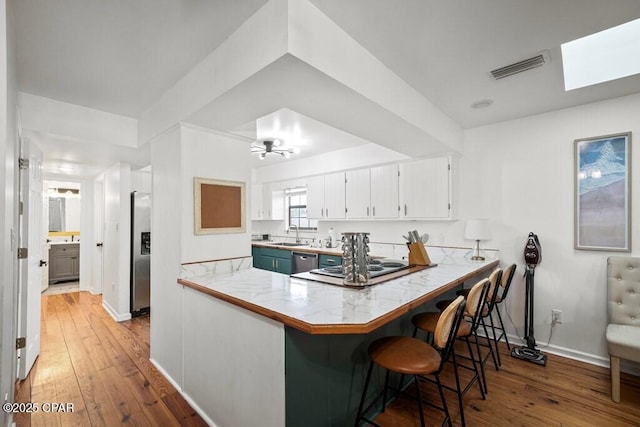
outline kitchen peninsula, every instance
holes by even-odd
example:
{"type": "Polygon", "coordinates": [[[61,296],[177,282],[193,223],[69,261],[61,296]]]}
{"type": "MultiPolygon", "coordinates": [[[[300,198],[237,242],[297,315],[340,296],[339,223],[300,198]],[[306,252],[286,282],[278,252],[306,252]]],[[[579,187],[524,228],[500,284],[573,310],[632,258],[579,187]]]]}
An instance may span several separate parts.
{"type": "MultiPolygon", "coordinates": [[[[251,258],[185,265],[178,282],[183,286],[185,325],[190,325],[184,336],[185,362],[192,368],[184,372],[184,391],[216,425],[265,425],[269,426],[296,425],[353,425],[368,361],[367,345],[380,336],[411,333],[410,319],[412,315],[431,306],[431,300],[472,279],[485,275],[498,265],[497,257],[480,262],[471,261],[469,249],[429,247],[429,254],[438,267],[427,269],[363,289],[353,289],[300,279],[251,267],[251,258]]],[[[371,387],[372,397],[377,387],[371,387]]]]}

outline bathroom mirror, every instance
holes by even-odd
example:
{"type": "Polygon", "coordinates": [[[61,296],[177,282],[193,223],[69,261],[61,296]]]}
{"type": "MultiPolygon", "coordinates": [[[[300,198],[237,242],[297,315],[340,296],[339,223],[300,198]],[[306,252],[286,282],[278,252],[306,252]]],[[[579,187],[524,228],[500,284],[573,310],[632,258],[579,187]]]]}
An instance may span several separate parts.
{"type": "Polygon", "coordinates": [[[80,206],[80,194],[78,189],[56,188],[49,188],[48,205],[49,221],[48,232],[57,232],[80,231],[80,214],[81,210],[80,206]]]}

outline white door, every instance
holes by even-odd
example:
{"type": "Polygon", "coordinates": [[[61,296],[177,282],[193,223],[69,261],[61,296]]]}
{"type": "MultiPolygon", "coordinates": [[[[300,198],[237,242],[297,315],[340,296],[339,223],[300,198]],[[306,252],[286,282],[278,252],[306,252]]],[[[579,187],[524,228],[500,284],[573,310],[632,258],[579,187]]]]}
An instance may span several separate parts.
{"type": "Polygon", "coordinates": [[[26,261],[21,260],[19,287],[19,306],[18,337],[26,338],[26,346],[18,351],[18,379],[26,378],[40,351],[40,319],[42,275],[42,244],[45,234],[42,228],[42,191],[43,187],[42,170],[42,153],[34,144],[30,144],[28,140],[23,140],[21,150],[21,159],[28,159],[28,167],[20,170],[20,199],[22,203],[22,208],[20,238],[20,248],[26,248],[28,253],[26,261]]]}
{"type": "Polygon", "coordinates": [[[102,294],[103,290],[103,255],[104,221],[104,182],[102,179],[94,180],[94,233],[95,241],[92,272],[92,292],[96,294],[102,294]]]}
{"type": "Polygon", "coordinates": [[[48,186],[43,184],[42,201],[42,223],[41,225],[44,239],[42,242],[42,256],[43,264],[41,274],[41,293],[47,290],[49,286],[49,276],[48,272],[49,252],[50,246],[47,238],[49,227],[49,213],[48,190],[48,186]]]}

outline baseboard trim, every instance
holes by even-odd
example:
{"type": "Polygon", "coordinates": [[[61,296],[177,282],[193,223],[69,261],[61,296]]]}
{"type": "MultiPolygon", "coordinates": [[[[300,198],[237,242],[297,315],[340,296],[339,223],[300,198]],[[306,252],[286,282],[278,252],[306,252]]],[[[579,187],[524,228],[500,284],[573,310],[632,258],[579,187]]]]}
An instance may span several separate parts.
{"type": "MultiPolygon", "coordinates": [[[[556,345],[542,342],[536,342],[538,348],[541,352],[555,355],[601,367],[610,368],[610,361],[608,357],[603,357],[556,345]]],[[[630,362],[622,360],[621,371],[636,376],[640,376],[640,365],[635,365],[630,362]]],[[[527,344],[519,337],[511,334],[507,334],[511,345],[521,346],[527,344]]]]}
{"type": "Polygon", "coordinates": [[[124,321],[129,320],[131,319],[131,315],[130,313],[122,314],[118,314],[103,298],[102,303],[102,305],[105,310],[116,322],[120,322],[124,321]]]}
{"type": "Polygon", "coordinates": [[[174,387],[187,402],[203,419],[208,425],[214,427],[218,427],[208,416],[193,400],[189,395],[184,392],[182,388],[162,367],[159,363],[152,358],[149,358],[150,361],[154,366],[174,387]]]}

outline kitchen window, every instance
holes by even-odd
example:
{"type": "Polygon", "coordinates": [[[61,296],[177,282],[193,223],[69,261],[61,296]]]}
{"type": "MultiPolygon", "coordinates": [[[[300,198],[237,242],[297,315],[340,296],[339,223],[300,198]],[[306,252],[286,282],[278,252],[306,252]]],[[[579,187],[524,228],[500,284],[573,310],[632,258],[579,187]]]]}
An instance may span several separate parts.
{"type": "Polygon", "coordinates": [[[287,216],[287,228],[291,229],[292,226],[297,227],[301,230],[316,231],[317,229],[317,220],[307,218],[307,199],[306,188],[285,189],[286,198],[287,216]]]}

